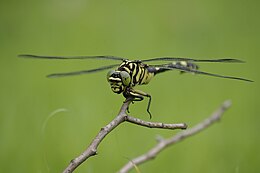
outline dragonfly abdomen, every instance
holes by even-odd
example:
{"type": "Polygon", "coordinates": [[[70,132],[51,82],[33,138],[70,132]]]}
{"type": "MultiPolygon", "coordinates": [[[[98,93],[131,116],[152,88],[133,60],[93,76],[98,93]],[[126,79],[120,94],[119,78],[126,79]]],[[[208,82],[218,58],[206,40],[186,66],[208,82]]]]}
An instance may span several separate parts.
{"type": "Polygon", "coordinates": [[[187,71],[194,70],[196,70],[200,67],[197,64],[186,61],[174,61],[174,62],[167,64],[160,65],[158,66],[150,67],[149,71],[154,72],[154,74],[156,74],[167,71],[171,70],[176,69],[180,71],[182,72],[180,73],[183,73],[187,71]],[[183,71],[181,70],[182,68],[183,70],[183,71]]]}

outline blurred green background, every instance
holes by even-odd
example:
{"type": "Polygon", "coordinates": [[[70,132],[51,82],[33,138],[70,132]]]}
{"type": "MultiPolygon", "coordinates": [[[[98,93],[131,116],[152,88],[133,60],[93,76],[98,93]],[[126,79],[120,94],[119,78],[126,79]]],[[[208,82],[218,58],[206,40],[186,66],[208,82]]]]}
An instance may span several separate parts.
{"type": "MultiPolygon", "coordinates": [[[[107,60],[97,61],[71,61],[20,59],[16,55],[24,53],[42,55],[72,56],[79,55],[109,55],[120,56],[132,59],[142,59],[166,56],[189,57],[201,59],[232,57],[246,61],[246,64],[201,64],[201,69],[205,71],[248,78],[256,81],[251,83],[204,76],[187,74],[181,75],[177,72],[168,72],[156,77],[149,85],[137,87],[151,94],[153,98],[151,109],[154,121],[169,123],[185,122],[191,127],[210,115],[224,100],[231,99],[233,104],[220,122],[205,131],[182,142],[164,151],[154,160],[139,167],[142,172],[196,172],[221,173],[260,172],[259,164],[260,158],[259,119],[259,81],[260,45],[259,0],[218,0],[208,1],[204,0],[190,1],[167,0],[157,1],[131,1],[113,0],[109,1],[59,0],[34,1],[30,0],[16,1],[0,1],[0,42],[1,58],[0,79],[1,83],[0,98],[0,172],[61,172],[67,165],[71,159],[79,155],[89,144],[98,131],[115,117],[124,99],[121,95],[113,94],[106,80],[106,71],[88,75],[56,79],[49,79],[44,76],[51,73],[94,68],[115,63],[107,60]]],[[[112,132],[100,145],[97,156],[90,159],[78,168],[76,172],[115,172],[131,159],[145,152],[156,144],[155,137],[159,135],[166,138],[178,133],[178,130],[174,131],[142,128],[125,122],[112,132]]],[[[131,115],[146,120],[150,120],[146,110],[147,100],[131,106],[131,115]]]]}

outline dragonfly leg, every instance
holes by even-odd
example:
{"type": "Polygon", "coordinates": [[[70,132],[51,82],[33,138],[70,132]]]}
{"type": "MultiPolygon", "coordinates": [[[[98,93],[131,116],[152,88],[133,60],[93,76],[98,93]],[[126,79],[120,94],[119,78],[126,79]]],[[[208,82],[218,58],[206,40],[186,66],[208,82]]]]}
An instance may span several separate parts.
{"type": "Polygon", "coordinates": [[[126,112],[127,110],[127,113],[130,113],[130,110],[128,105],[126,112]]]}
{"type": "MultiPolygon", "coordinates": [[[[133,105],[134,101],[135,98],[130,95],[131,96],[125,96],[126,98],[127,99],[123,102],[125,103],[129,101],[130,101],[133,105]]],[[[130,114],[129,104],[126,110],[128,114],[129,112],[130,114]]]]}
{"type": "Polygon", "coordinates": [[[148,97],[149,101],[148,99],[147,111],[150,117],[151,120],[152,116],[150,111],[151,99],[152,99],[151,95],[148,94],[142,91],[138,90],[134,90],[132,89],[129,93],[130,95],[134,97],[134,100],[132,101],[141,101],[145,98],[143,97],[148,97]]]}
{"type": "Polygon", "coordinates": [[[147,111],[150,117],[151,120],[152,116],[150,111],[151,99],[152,99],[151,95],[147,95],[148,99],[149,98],[148,102],[147,111]]]}

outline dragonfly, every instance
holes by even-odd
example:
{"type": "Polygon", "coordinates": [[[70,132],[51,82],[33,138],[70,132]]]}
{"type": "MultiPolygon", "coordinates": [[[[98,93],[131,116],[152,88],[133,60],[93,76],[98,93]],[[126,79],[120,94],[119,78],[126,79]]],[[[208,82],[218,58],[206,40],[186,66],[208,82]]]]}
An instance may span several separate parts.
{"type": "Polygon", "coordinates": [[[19,57],[26,58],[60,60],[76,60],[74,59],[83,60],[91,59],[100,60],[107,60],[120,61],[120,63],[104,66],[97,68],[86,70],[77,71],[62,73],[54,73],[47,76],[47,77],[52,78],[71,76],[93,73],[110,69],[115,68],[114,70],[109,70],[107,74],[107,80],[110,85],[112,91],[117,94],[123,94],[127,101],[131,100],[132,102],[137,101],[141,101],[145,99],[143,98],[148,98],[147,112],[152,119],[152,115],[150,111],[152,96],[149,94],[140,90],[133,88],[138,85],[144,85],[149,83],[153,77],[164,72],[168,71],[177,70],[183,73],[187,73],[198,74],[216,77],[250,82],[254,81],[245,78],[230,76],[228,76],[201,71],[200,71],[197,63],[243,63],[243,61],[236,59],[227,58],[223,59],[194,59],[190,58],[170,57],[161,57],[153,58],[142,60],[130,60],[126,58],[113,56],[51,56],[42,56],[38,55],[22,54],[23,55],[18,55],[19,57]],[[166,62],[161,64],[155,65],[148,65],[147,62],[166,62]]]}

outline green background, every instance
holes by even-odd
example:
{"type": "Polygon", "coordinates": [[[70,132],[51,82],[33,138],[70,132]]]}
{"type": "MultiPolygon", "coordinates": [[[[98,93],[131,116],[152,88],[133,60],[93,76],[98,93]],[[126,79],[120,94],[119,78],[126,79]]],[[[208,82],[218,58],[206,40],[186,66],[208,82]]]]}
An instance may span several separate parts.
{"type": "MultiPolygon", "coordinates": [[[[233,104],[221,121],[203,132],[165,150],[154,160],[140,166],[140,172],[194,172],[221,173],[260,172],[259,164],[260,158],[259,119],[259,66],[260,44],[259,1],[249,0],[200,0],[190,1],[186,0],[136,1],[110,0],[112,1],[56,0],[37,1],[29,0],[18,1],[12,0],[4,1],[0,2],[0,105],[0,172],[61,172],[71,160],[85,149],[100,129],[114,118],[118,112],[124,98],[120,95],[112,93],[106,80],[106,71],[88,75],[55,79],[49,79],[44,76],[51,73],[94,68],[115,63],[109,60],[71,61],[23,59],[16,58],[18,54],[26,53],[41,55],[73,56],[78,55],[109,55],[120,56],[132,59],[142,59],[165,56],[186,57],[205,59],[230,57],[245,60],[246,64],[201,64],[201,70],[222,74],[245,77],[256,81],[252,83],[197,75],[185,74],[181,75],[177,72],[168,72],[156,77],[149,85],[137,87],[151,94],[153,98],[151,109],[154,121],[169,123],[185,122],[191,127],[210,115],[224,100],[231,99],[233,104]]],[[[158,135],[166,138],[176,134],[179,130],[174,131],[143,128],[125,122],[114,130],[100,145],[97,156],[91,158],[78,168],[76,172],[115,172],[129,160],[147,151],[156,144],[155,137],[158,135]]],[[[146,110],[147,100],[131,106],[131,115],[146,120],[150,120],[146,110]]]]}

